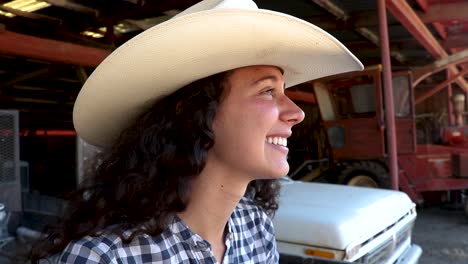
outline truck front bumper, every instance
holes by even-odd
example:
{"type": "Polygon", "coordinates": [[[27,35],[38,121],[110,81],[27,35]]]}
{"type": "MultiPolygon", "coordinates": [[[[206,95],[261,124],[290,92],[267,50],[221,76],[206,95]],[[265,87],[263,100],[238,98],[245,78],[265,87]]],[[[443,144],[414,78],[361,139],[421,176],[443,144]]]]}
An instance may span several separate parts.
{"type": "Polygon", "coordinates": [[[421,247],[415,244],[412,244],[411,246],[406,249],[406,250],[402,255],[397,261],[395,264],[417,264],[421,255],[422,255],[422,251],[421,247]]]}

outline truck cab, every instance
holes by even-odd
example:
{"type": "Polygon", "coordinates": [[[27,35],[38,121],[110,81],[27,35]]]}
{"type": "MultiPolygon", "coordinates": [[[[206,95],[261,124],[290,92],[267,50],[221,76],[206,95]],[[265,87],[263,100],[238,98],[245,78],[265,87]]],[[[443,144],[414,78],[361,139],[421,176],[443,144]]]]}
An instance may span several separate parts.
{"type": "MultiPolygon", "coordinates": [[[[332,150],[332,155],[335,160],[364,159],[381,159],[385,157],[387,152],[385,143],[386,129],[384,115],[383,90],[381,76],[382,69],[380,65],[367,68],[366,71],[344,74],[322,79],[314,82],[314,89],[323,122],[332,150]]],[[[399,154],[416,152],[416,135],[413,93],[410,74],[407,72],[393,73],[393,86],[395,121],[397,132],[397,148],[399,154]]]]}
{"type": "MultiPolygon", "coordinates": [[[[389,189],[391,184],[389,172],[389,155],[388,138],[396,137],[396,153],[399,188],[407,194],[416,203],[421,204],[429,200],[440,204],[445,200],[443,192],[448,191],[460,192],[468,189],[468,151],[464,136],[466,127],[462,124],[445,130],[446,134],[450,134],[450,144],[441,145],[436,142],[418,142],[416,126],[415,103],[421,98],[415,99],[413,85],[410,71],[392,73],[393,115],[385,117],[388,109],[383,100],[384,88],[382,84],[382,66],[376,65],[367,68],[363,71],[340,74],[315,80],[310,83],[308,94],[313,96],[313,101],[319,112],[320,127],[326,136],[316,141],[326,141],[325,154],[314,160],[306,160],[303,164],[311,166],[310,173],[305,169],[307,178],[296,172],[303,172],[303,166],[293,170],[290,176],[294,179],[314,180],[321,178],[329,182],[350,185],[389,189]],[[386,118],[395,119],[395,135],[388,133],[386,118]]],[[[466,101],[458,100],[462,106],[466,101]]],[[[305,96],[295,96],[301,100],[305,96]]]]}

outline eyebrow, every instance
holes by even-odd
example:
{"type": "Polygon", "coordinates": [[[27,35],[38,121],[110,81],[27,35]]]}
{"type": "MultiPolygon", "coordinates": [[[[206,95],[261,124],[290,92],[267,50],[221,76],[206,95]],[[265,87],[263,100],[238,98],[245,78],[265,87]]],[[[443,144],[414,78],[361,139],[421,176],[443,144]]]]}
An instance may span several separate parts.
{"type": "MultiPolygon", "coordinates": [[[[258,79],[252,83],[252,85],[256,85],[261,82],[267,80],[271,80],[275,82],[278,82],[278,78],[274,75],[269,75],[262,77],[259,79],[258,79]]],[[[286,88],[286,83],[284,83],[283,86],[283,90],[287,89],[286,88]]]]}
{"type": "Polygon", "coordinates": [[[252,84],[257,84],[266,80],[271,80],[275,82],[278,82],[278,78],[276,76],[272,75],[266,75],[268,76],[264,76],[254,81],[252,84]]]}

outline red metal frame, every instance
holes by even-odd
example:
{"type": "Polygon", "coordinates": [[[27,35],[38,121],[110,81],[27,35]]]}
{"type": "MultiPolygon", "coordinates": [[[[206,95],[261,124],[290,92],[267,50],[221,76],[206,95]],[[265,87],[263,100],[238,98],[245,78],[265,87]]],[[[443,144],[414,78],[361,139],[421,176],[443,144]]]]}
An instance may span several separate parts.
{"type": "MultiPolygon", "coordinates": [[[[393,15],[419,42],[429,53],[437,59],[444,58],[448,56],[448,54],[441,45],[431,33],[424,23],[423,23],[419,17],[411,7],[405,0],[386,0],[386,5],[393,15]]],[[[459,85],[464,91],[468,91],[468,83],[461,77],[456,80],[459,85]]],[[[455,75],[459,73],[458,69],[453,65],[448,67],[448,69],[451,73],[455,75]]]]}
{"type": "MultiPolygon", "coordinates": [[[[450,66],[463,63],[468,61],[468,49],[466,50],[460,51],[442,59],[440,59],[428,65],[416,68],[413,71],[413,88],[415,87],[423,80],[427,77],[435,73],[445,70],[450,66]]],[[[468,43],[468,38],[467,41],[468,43]]]]}
{"type": "Polygon", "coordinates": [[[406,174],[400,176],[400,180],[403,176],[406,180],[403,190],[409,194],[414,201],[418,201],[420,197],[414,196],[414,193],[419,193],[429,191],[436,191],[457,190],[468,189],[468,175],[461,174],[460,177],[454,177],[455,171],[453,170],[459,166],[463,168],[461,173],[467,173],[466,168],[463,167],[468,158],[468,149],[437,145],[419,145],[417,152],[413,154],[403,155],[399,155],[399,164],[406,174]],[[455,164],[454,155],[462,155],[462,164],[455,164]]]}
{"type": "MultiPolygon", "coordinates": [[[[415,133],[414,96],[409,75],[407,87],[411,104],[411,114],[401,117],[395,118],[396,124],[396,131],[399,145],[397,160],[399,168],[398,181],[400,189],[408,194],[414,202],[420,203],[424,201],[424,192],[433,191],[443,191],[468,189],[468,148],[461,145],[452,146],[434,145],[416,145],[415,133]]],[[[315,81],[321,83],[321,87],[327,87],[329,95],[335,95],[329,100],[339,100],[342,94],[336,92],[336,89],[349,89],[351,85],[360,84],[367,79],[362,76],[372,76],[374,80],[376,114],[372,117],[366,116],[364,117],[350,113],[351,115],[340,118],[338,109],[334,108],[336,118],[322,121],[325,129],[335,126],[341,126],[346,136],[345,145],[332,148],[330,152],[334,159],[339,162],[344,162],[356,160],[377,160],[384,161],[388,164],[388,149],[384,150],[384,133],[385,127],[379,126],[377,120],[381,120],[384,107],[381,97],[382,88],[380,76],[381,68],[375,67],[370,70],[326,78],[315,81]]],[[[319,97],[323,99],[318,101],[319,107],[322,107],[322,100],[326,97],[319,97]]],[[[314,88],[316,93],[319,87],[317,83],[314,88]]],[[[395,77],[405,73],[394,73],[395,77]]],[[[395,98],[400,98],[400,94],[395,98]]],[[[387,131],[387,136],[391,133],[387,131]]],[[[352,100],[351,96],[348,100],[352,100]]]]}
{"type": "Polygon", "coordinates": [[[3,53],[50,61],[82,66],[96,67],[100,63],[112,52],[108,50],[94,48],[60,41],[41,38],[29,36],[0,29],[0,52],[3,53]]]}
{"type": "Polygon", "coordinates": [[[435,87],[416,98],[415,103],[418,104],[425,100],[446,87],[446,86],[455,81],[460,77],[461,77],[468,74],[468,68],[464,70],[455,75],[452,76],[445,81],[441,83],[435,87]]]}
{"type": "Polygon", "coordinates": [[[378,0],[379,26],[381,53],[383,68],[383,73],[385,101],[386,108],[385,115],[385,120],[387,131],[387,136],[388,162],[389,172],[391,179],[391,188],[398,191],[398,174],[397,151],[397,146],[396,139],[397,131],[395,121],[393,95],[391,66],[389,42],[388,35],[387,20],[385,0],[378,0]]]}

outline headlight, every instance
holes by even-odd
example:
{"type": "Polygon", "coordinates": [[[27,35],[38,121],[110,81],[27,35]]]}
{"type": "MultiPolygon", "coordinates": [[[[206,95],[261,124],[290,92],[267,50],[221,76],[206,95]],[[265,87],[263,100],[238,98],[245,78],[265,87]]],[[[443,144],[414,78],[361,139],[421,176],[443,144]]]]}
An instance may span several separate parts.
{"type": "Polygon", "coordinates": [[[328,259],[343,260],[345,252],[343,251],[328,249],[313,247],[308,247],[304,249],[304,253],[308,256],[322,258],[328,259]]]}

